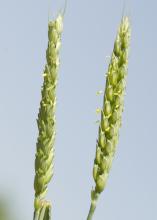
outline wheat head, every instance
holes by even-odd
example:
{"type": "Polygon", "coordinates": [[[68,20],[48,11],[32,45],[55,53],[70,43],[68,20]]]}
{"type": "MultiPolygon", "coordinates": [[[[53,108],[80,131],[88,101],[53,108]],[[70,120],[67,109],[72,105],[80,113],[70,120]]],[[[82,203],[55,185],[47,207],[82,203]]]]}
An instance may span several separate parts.
{"type": "Polygon", "coordinates": [[[48,23],[48,45],[46,53],[46,63],[43,75],[44,79],[41,94],[41,99],[38,117],[37,122],[39,133],[36,146],[35,167],[35,177],[34,181],[35,199],[34,204],[35,212],[42,212],[42,208],[49,207],[49,204],[44,200],[46,195],[48,183],[49,183],[53,175],[54,153],[54,146],[56,130],[55,128],[56,126],[55,112],[56,106],[56,89],[58,76],[59,58],[59,51],[61,44],[61,35],[63,27],[63,17],[60,13],[55,20],[48,23]]]}
{"type": "Polygon", "coordinates": [[[118,141],[119,131],[121,124],[122,115],[124,103],[124,97],[126,84],[126,80],[128,59],[128,53],[130,38],[130,26],[128,17],[123,17],[121,21],[114,45],[114,47],[106,76],[107,76],[106,81],[106,85],[104,94],[103,105],[101,112],[101,119],[99,127],[97,143],[96,148],[96,153],[94,163],[93,172],[93,176],[95,183],[95,187],[93,191],[92,189],[91,196],[91,209],[87,219],[90,220],[92,217],[94,210],[96,206],[96,202],[100,194],[105,188],[109,173],[111,167],[115,152],[118,141]]]}

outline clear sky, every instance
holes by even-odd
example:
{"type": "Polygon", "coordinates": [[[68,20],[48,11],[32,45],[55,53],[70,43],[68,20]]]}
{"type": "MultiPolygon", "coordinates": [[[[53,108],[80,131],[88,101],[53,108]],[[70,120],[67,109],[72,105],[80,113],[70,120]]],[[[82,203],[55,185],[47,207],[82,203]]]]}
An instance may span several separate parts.
{"type": "MultiPolygon", "coordinates": [[[[156,128],[157,122],[157,61],[156,57],[157,51],[157,0],[132,0],[128,1],[118,0],[99,0],[95,1],[87,0],[68,0],[67,8],[64,23],[64,32],[62,38],[61,61],[57,94],[57,133],[55,149],[55,174],[49,188],[48,198],[52,201],[53,219],[57,220],[66,219],[85,220],[89,209],[91,188],[94,184],[92,177],[92,171],[98,127],[96,123],[100,116],[95,113],[97,107],[102,107],[102,96],[96,96],[96,91],[104,89],[108,61],[107,57],[111,54],[116,33],[123,11],[131,17],[132,32],[126,95],[125,100],[125,110],[123,116],[123,123],[120,133],[120,138],[115,158],[106,189],[101,196],[93,220],[153,220],[157,218],[157,189],[157,177],[156,173],[157,163],[157,132],[156,128]]],[[[53,17],[64,5],[64,0],[43,1],[39,0],[4,0],[0,0],[0,125],[0,137],[1,141],[0,152],[0,197],[8,198],[13,213],[17,216],[17,220],[25,220],[32,219],[34,192],[33,188],[35,148],[38,131],[36,121],[40,99],[40,91],[42,83],[42,73],[45,62],[45,52],[47,45],[47,27],[48,17],[53,17]]]]}

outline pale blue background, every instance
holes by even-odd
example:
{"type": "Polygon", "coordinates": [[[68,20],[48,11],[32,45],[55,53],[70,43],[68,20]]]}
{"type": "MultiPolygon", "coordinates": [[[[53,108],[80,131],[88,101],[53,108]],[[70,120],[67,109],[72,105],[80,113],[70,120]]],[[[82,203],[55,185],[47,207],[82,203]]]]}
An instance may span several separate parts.
{"type": "MultiPolygon", "coordinates": [[[[132,0],[128,1],[118,0],[92,0],[68,0],[62,39],[61,62],[59,76],[57,114],[57,138],[55,148],[55,174],[53,180],[49,186],[49,193],[48,198],[52,201],[53,211],[53,219],[80,220],[86,219],[90,203],[90,193],[93,182],[91,174],[92,170],[98,126],[95,122],[100,117],[95,114],[96,108],[102,106],[102,96],[96,96],[96,92],[104,88],[105,80],[104,76],[107,69],[108,60],[106,57],[110,55],[112,50],[116,32],[124,8],[131,18],[132,28],[132,36],[127,89],[125,100],[125,111],[123,115],[123,124],[120,134],[120,140],[107,187],[101,196],[93,220],[152,220],[157,219],[157,158],[157,132],[156,128],[157,122],[157,0],[132,0]]],[[[4,0],[0,0],[0,144],[0,196],[4,196],[9,199],[12,212],[20,219],[27,220],[32,219],[34,192],[33,188],[35,147],[37,136],[37,130],[36,121],[40,98],[40,90],[42,83],[42,72],[45,62],[45,52],[47,45],[47,32],[48,10],[51,16],[56,14],[58,10],[64,7],[64,1],[58,0],[47,1],[39,0],[4,0]]]]}

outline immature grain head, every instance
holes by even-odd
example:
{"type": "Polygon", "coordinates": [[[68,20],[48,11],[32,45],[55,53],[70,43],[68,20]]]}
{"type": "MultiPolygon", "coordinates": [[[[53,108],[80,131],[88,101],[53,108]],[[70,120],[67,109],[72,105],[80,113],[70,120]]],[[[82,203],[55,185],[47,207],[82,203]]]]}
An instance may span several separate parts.
{"type": "Polygon", "coordinates": [[[46,63],[43,75],[44,79],[41,94],[41,99],[38,117],[37,122],[38,126],[39,134],[36,146],[35,170],[34,188],[35,190],[35,211],[42,207],[44,203],[42,202],[45,197],[47,189],[47,186],[51,179],[53,175],[53,166],[54,150],[55,132],[56,134],[55,126],[56,122],[55,118],[56,98],[56,88],[58,76],[59,58],[59,51],[61,43],[61,35],[63,27],[63,18],[60,13],[56,19],[56,20],[48,22],[48,45],[46,53],[46,59],[47,63],[46,63]]]}
{"type": "Polygon", "coordinates": [[[118,141],[119,131],[121,124],[121,120],[124,102],[124,95],[125,91],[127,70],[128,58],[128,52],[130,37],[130,27],[128,17],[123,17],[120,25],[114,45],[114,47],[108,69],[107,73],[106,84],[105,92],[104,93],[103,106],[101,110],[101,119],[100,123],[96,148],[96,153],[94,163],[93,172],[93,176],[95,183],[95,189],[91,193],[91,205],[87,219],[87,220],[91,220],[96,207],[96,203],[100,193],[104,190],[108,177],[109,172],[111,167],[113,158],[115,153],[115,149],[118,141]]]}
{"type": "Polygon", "coordinates": [[[101,122],[99,126],[98,138],[97,142],[95,162],[94,160],[93,176],[96,184],[95,192],[101,193],[105,187],[108,176],[111,166],[116,146],[118,141],[119,129],[121,125],[121,120],[123,108],[124,100],[124,95],[125,91],[127,70],[128,56],[128,52],[130,36],[130,29],[128,17],[123,17],[120,25],[114,45],[113,53],[112,54],[110,63],[108,69],[106,83],[106,87],[104,95],[103,106],[101,113],[101,122]]]}

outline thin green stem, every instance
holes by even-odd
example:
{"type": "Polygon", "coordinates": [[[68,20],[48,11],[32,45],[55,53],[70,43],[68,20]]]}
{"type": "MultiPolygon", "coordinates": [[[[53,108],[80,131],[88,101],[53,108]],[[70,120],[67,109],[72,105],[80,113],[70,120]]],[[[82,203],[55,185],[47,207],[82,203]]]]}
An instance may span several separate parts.
{"type": "Polygon", "coordinates": [[[38,220],[39,218],[39,211],[34,211],[34,213],[33,220],[38,220]]]}
{"type": "Polygon", "coordinates": [[[88,220],[92,220],[93,215],[96,208],[96,204],[91,203],[90,209],[89,212],[87,219],[88,220]]]}
{"type": "Polygon", "coordinates": [[[34,215],[33,220],[51,220],[51,206],[48,202],[47,204],[44,204],[41,209],[39,209],[35,211],[34,210],[34,215]]]}
{"type": "Polygon", "coordinates": [[[96,207],[98,198],[99,196],[99,194],[94,191],[92,191],[91,194],[91,203],[89,211],[87,218],[87,220],[92,220],[96,207]]]}

